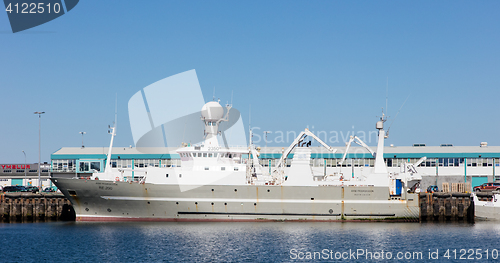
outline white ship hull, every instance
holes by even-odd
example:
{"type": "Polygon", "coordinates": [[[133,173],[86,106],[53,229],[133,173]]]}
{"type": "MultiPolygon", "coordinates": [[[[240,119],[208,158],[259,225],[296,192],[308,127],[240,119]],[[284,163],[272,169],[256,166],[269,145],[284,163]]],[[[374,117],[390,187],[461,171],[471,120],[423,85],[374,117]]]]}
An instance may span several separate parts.
{"type": "Polygon", "coordinates": [[[415,221],[419,218],[418,195],[409,193],[406,200],[390,197],[388,188],[371,186],[266,186],[244,185],[238,186],[206,185],[182,192],[176,185],[162,185],[77,179],[51,178],[73,204],[76,213],[77,221],[214,221],[289,220],[331,221],[340,220],[408,220],[415,221]]]}
{"type": "Polygon", "coordinates": [[[494,194],[491,200],[487,201],[480,201],[476,194],[474,194],[475,214],[476,217],[481,219],[494,220],[500,220],[500,194],[494,194]]]}

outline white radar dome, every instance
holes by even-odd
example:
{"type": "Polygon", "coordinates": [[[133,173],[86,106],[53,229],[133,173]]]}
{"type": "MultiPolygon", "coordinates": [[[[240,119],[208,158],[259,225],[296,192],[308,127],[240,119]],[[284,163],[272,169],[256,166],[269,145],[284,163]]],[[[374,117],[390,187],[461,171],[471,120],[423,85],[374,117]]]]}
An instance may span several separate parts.
{"type": "Polygon", "coordinates": [[[201,114],[203,118],[211,120],[217,120],[222,119],[222,118],[224,114],[224,110],[222,106],[217,102],[213,101],[207,103],[202,107],[201,114]]]}

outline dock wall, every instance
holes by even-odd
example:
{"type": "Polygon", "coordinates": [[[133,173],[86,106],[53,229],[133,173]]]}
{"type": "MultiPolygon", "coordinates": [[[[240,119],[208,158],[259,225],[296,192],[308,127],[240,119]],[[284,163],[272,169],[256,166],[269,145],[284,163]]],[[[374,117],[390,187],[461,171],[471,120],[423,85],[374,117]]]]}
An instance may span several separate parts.
{"type": "Polygon", "coordinates": [[[458,221],[473,223],[474,221],[474,203],[470,193],[462,193],[455,192],[451,193],[420,193],[419,197],[420,213],[420,222],[435,222],[458,221]]]}
{"type": "Polygon", "coordinates": [[[2,222],[35,222],[58,221],[75,221],[75,212],[69,200],[68,200],[61,194],[54,194],[50,193],[44,194],[18,193],[9,193],[0,195],[0,214],[2,222]]]}

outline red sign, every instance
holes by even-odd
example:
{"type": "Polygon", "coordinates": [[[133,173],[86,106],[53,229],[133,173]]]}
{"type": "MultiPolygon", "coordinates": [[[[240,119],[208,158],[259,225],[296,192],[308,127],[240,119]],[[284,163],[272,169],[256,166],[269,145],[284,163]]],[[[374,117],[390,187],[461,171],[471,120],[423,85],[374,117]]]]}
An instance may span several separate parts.
{"type": "Polygon", "coordinates": [[[2,169],[30,169],[30,165],[25,165],[27,166],[23,165],[1,165],[2,169]]]}

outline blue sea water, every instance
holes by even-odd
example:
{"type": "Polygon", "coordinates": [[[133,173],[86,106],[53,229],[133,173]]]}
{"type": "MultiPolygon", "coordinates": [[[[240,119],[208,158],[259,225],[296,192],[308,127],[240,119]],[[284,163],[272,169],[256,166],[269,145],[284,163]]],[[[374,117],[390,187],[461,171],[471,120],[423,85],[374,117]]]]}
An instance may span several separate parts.
{"type": "Polygon", "coordinates": [[[354,262],[429,262],[500,261],[500,222],[454,223],[381,223],[369,222],[355,223],[327,222],[260,222],[238,223],[175,223],[105,223],[55,222],[53,223],[0,224],[0,262],[302,262],[319,261],[354,262]]]}

